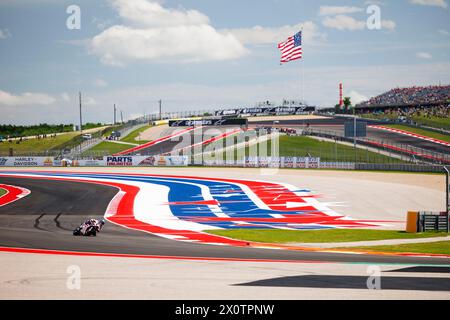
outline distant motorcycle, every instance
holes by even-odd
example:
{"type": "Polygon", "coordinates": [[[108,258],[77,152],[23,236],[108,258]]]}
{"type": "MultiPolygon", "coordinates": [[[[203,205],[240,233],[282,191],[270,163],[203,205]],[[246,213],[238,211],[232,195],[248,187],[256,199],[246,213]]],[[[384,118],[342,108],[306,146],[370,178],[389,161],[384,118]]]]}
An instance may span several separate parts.
{"type": "Polygon", "coordinates": [[[102,228],[105,223],[104,219],[100,221],[96,219],[89,219],[82,224],[73,231],[73,235],[76,236],[94,236],[94,237],[100,232],[102,228]]]}

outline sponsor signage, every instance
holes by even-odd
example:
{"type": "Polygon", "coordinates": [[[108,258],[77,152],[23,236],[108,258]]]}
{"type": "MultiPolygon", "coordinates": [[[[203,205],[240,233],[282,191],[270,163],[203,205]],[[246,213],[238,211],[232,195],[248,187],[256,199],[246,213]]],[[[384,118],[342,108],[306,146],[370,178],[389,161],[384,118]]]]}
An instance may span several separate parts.
{"type": "Polygon", "coordinates": [[[298,157],[245,157],[245,167],[258,167],[265,168],[270,167],[293,168],[321,168],[320,162],[320,158],[298,157]]]}
{"type": "Polygon", "coordinates": [[[103,158],[99,159],[77,160],[73,160],[71,165],[73,166],[86,167],[94,167],[103,166],[107,165],[105,159],[103,158]]]}
{"type": "Polygon", "coordinates": [[[0,157],[0,166],[12,166],[23,167],[44,166],[53,166],[54,164],[54,158],[52,157],[0,157]]]}
{"type": "Polygon", "coordinates": [[[106,158],[106,165],[109,166],[133,166],[133,157],[127,156],[109,156],[107,157],[106,158]]]}
{"type": "Polygon", "coordinates": [[[215,116],[220,116],[233,115],[240,116],[253,116],[284,115],[289,115],[304,114],[317,111],[315,106],[298,105],[301,103],[295,101],[289,102],[289,101],[280,106],[272,106],[268,105],[264,107],[254,108],[244,108],[225,110],[219,110],[215,112],[215,116]]]}
{"type": "Polygon", "coordinates": [[[229,118],[227,119],[213,119],[191,120],[170,120],[169,122],[169,126],[172,127],[184,127],[205,126],[215,126],[238,125],[247,125],[247,120],[245,119],[239,118],[233,119],[235,118],[229,118]]]}
{"type": "Polygon", "coordinates": [[[138,157],[133,157],[133,165],[136,166],[188,166],[189,161],[189,157],[187,156],[150,156],[146,157],[144,156],[140,156],[138,157]]]}

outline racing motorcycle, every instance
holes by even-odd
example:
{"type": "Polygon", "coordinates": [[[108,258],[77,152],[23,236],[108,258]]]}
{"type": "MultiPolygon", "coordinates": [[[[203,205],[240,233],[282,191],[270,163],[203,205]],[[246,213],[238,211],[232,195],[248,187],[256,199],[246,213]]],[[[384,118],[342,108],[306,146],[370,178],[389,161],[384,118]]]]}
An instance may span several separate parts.
{"type": "Polygon", "coordinates": [[[95,219],[90,219],[85,222],[78,227],[73,231],[73,235],[76,236],[96,236],[98,232],[100,232],[105,222],[104,220],[99,221],[95,219]]]}

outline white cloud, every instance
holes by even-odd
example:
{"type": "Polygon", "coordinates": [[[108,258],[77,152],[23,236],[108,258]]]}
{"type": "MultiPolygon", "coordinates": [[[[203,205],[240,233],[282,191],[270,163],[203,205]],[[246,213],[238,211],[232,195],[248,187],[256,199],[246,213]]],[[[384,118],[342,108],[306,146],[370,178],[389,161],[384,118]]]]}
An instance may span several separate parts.
{"type": "Polygon", "coordinates": [[[115,25],[105,30],[93,38],[90,43],[90,51],[99,56],[103,64],[122,66],[131,61],[154,61],[158,62],[165,61],[189,62],[220,61],[234,59],[244,56],[248,51],[230,32],[220,32],[210,25],[208,17],[195,10],[168,9],[164,8],[157,2],[146,0],[127,1],[123,0],[113,0],[112,4],[127,25],[115,25]]]}
{"type": "Polygon", "coordinates": [[[65,92],[61,94],[61,99],[66,102],[72,101],[71,100],[71,99],[68,93],[65,92]]]}
{"type": "Polygon", "coordinates": [[[0,39],[4,39],[9,38],[12,36],[8,29],[0,29],[0,39]]]}
{"type": "Polygon", "coordinates": [[[358,7],[342,6],[321,6],[319,11],[319,15],[333,15],[348,14],[365,11],[363,9],[358,7]]]}
{"type": "Polygon", "coordinates": [[[439,33],[442,35],[446,36],[450,35],[450,32],[446,30],[442,29],[439,29],[438,32],[439,33]]]}
{"type": "Polygon", "coordinates": [[[36,105],[49,105],[53,104],[56,100],[55,98],[49,95],[42,93],[36,93],[26,92],[19,95],[15,95],[5,91],[0,90],[0,105],[7,106],[13,106],[36,105]]]}
{"type": "MultiPolygon", "coordinates": [[[[331,17],[326,17],[322,22],[323,25],[329,28],[332,28],[340,30],[347,30],[354,31],[359,30],[363,30],[367,27],[367,22],[362,20],[358,20],[350,16],[344,15],[338,15],[331,17]]],[[[391,20],[382,20],[381,25],[382,29],[386,29],[390,31],[394,30],[396,27],[396,23],[391,20]]]]}
{"type": "Polygon", "coordinates": [[[361,103],[361,102],[369,100],[369,98],[368,97],[364,95],[359,93],[359,92],[352,90],[345,96],[349,96],[351,99],[352,104],[355,105],[361,103]]]}
{"type": "Polygon", "coordinates": [[[416,57],[422,59],[432,59],[432,55],[430,53],[426,52],[418,52],[417,54],[416,52],[416,57]]]}
{"type": "Polygon", "coordinates": [[[97,100],[94,98],[90,96],[84,96],[86,97],[82,97],[82,105],[89,106],[94,106],[98,104],[97,100]]]}
{"type": "Polygon", "coordinates": [[[381,25],[383,29],[386,29],[391,31],[395,29],[396,27],[396,23],[394,21],[390,20],[382,20],[381,25]]]}
{"type": "MultiPolygon", "coordinates": [[[[269,100],[280,101],[284,98],[295,99],[300,97],[298,69],[277,68],[273,70],[262,70],[259,75],[261,82],[249,84],[230,84],[224,85],[175,83],[146,86],[137,86],[99,91],[83,94],[83,118],[85,122],[112,122],[112,100],[124,111],[124,117],[133,114],[148,113],[158,109],[157,99],[163,99],[163,109],[168,112],[192,110],[208,110],[222,108],[231,108],[239,106],[253,106],[256,101],[269,100]],[[89,97],[95,100],[96,105],[87,105],[93,102],[89,97]]],[[[450,83],[450,63],[429,63],[425,64],[358,66],[328,66],[305,68],[305,98],[307,102],[323,107],[333,107],[338,101],[338,83],[343,81],[345,90],[349,91],[346,96],[354,96],[353,99],[375,96],[396,87],[429,85],[441,83],[450,83]]],[[[0,117],[0,123],[21,124],[34,124],[42,122],[53,123],[77,123],[79,118],[78,98],[76,93],[71,93],[72,100],[66,103],[61,99],[50,105],[36,107],[32,104],[21,107],[0,105],[0,114],[6,116],[0,117]]]]}
{"type": "Polygon", "coordinates": [[[340,30],[349,30],[353,31],[358,30],[362,30],[366,27],[366,23],[365,21],[357,20],[354,18],[349,16],[343,15],[336,15],[338,16],[330,17],[326,17],[322,22],[324,26],[340,30]]]}
{"type": "Polygon", "coordinates": [[[98,87],[107,87],[108,85],[108,83],[104,80],[100,78],[98,78],[93,81],[93,84],[98,87]]]}
{"type": "Polygon", "coordinates": [[[303,28],[303,42],[314,43],[320,42],[326,39],[326,35],[320,32],[318,26],[313,22],[306,22],[291,26],[287,25],[286,26],[269,28],[260,26],[256,26],[252,28],[228,29],[223,31],[229,32],[235,36],[241,43],[254,45],[263,44],[276,44],[283,41],[294,34],[298,32],[303,28]]]}
{"type": "Polygon", "coordinates": [[[445,8],[449,7],[445,0],[410,0],[410,3],[419,5],[430,6],[435,6],[445,8]]]}
{"type": "Polygon", "coordinates": [[[104,30],[104,29],[112,24],[111,20],[98,18],[97,17],[93,17],[92,19],[92,23],[100,30],[104,30]]]}
{"type": "Polygon", "coordinates": [[[194,25],[205,25],[209,24],[209,18],[205,15],[198,11],[194,10],[168,9],[164,8],[158,2],[145,0],[135,0],[131,1],[127,0],[112,0],[113,7],[117,10],[120,16],[126,21],[133,26],[142,27],[154,27],[158,28],[163,27],[189,26],[194,25]]]}

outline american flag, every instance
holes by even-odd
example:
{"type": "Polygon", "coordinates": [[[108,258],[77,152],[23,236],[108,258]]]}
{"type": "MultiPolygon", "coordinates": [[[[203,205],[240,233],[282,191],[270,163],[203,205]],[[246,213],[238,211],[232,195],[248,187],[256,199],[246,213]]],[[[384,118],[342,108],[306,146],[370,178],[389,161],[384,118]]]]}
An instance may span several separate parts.
{"type": "Polygon", "coordinates": [[[300,59],[302,58],[302,33],[301,31],[299,32],[293,36],[289,37],[286,41],[279,44],[278,45],[279,50],[280,48],[281,54],[281,64],[300,59]]]}

